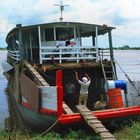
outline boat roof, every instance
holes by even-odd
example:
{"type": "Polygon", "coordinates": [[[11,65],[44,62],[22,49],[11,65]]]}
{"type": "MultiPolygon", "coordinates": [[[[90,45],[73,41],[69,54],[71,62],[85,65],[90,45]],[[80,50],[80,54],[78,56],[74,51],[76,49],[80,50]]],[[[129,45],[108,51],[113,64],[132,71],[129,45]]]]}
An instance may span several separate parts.
{"type": "Polygon", "coordinates": [[[115,29],[115,27],[108,26],[104,24],[103,25],[91,24],[87,23],[75,22],[51,22],[53,23],[38,24],[26,26],[22,26],[21,24],[17,24],[17,26],[10,31],[7,36],[6,41],[7,41],[10,36],[16,33],[19,29],[20,27],[22,30],[26,30],[40,26],[43,26],[47,28],[56,27],[65,27],[63,26],[72,27],[76,27],[80,29],[80,33],[82,37],[88,37],[94,35],[95,35],[96,27],[98,27],[98,35],[102,35],[113,29],[115,29]]]}

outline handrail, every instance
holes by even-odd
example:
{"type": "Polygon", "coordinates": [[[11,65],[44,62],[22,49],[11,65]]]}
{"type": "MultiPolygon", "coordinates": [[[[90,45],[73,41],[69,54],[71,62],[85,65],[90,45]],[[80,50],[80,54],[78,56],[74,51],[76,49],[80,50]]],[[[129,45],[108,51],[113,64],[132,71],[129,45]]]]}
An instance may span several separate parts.
{"type": "MultiPolygon", "coordinates": [[[[97,56],[96,51],[96,47],[94,46],[63,46],[55,47],[57,46],[41,46],[40,49],[40,62],[42,65],[43,61],[48,61],[52,60],[52,57],[60,63],[62,63],[64,61],[74,61],[78,63],[81,60],[91,61],[94,60],[98,61],[96,57],[97,56]]],[[[110,59],[110,54],[109,50],[105,49],[103,49],[99,48],[99,55],[103,61],[105,59],[110,59]]],[[[20,59],[20,56],[19,51],[14,51],[8,50],[8,56],[13,59],[17,61],[21,60],[20,59]]]]}
{"type": "Polygon", "coordinates": [[[110,59],[110,51],[107,49],[100,48],[98,49],[99,53],[98,51],[100,58],[100,59],[104,60],[105,59],[110,59]]]}
{"type": "Polygon", "coordinates": [[[20,59],[19,51],[12,51],[8,50],[8,56],[13,59],[17,61],[21,60],[20,59]]]}
{"type": "Polygon", "coordinates": [[[113,79],[116,80],[117,80],[117,76],[115,71],[115,67],[112,60],[111,61],[111,65],[113,72],[113,79]]]}
{"type": "MultiPolygon", "coordinates": [[[[45,60],[51,60],[53,55],[55,60],[59,60],[59,63],[62,63],[62,60],[74,60],[78,63],[81,60],[93,60],[93,59],[97,61],[98,61],[96,57],[97,53],[96,55],[96,47],[94,46],[65,46],[41,46],[40,49],[40,62],[42,65],[42,61],[45,60]]],[[[102,60],[105,59],[110,59],[110,54],[109,50],[105,49],[103,49],[99,48],[99,54],[102,58],[102,60]]]]}
{"type": "Polygon", "coordinates": [[[41,64],[43,60],[50,60],[52,59],[52,55],[55,59],[55,60],[59,60],[59,63],[62,63],[62,60],[74,60],[78,63],[81,60],[91,60],[96,59],[96,51],[95,46],[73,46],[75,47],[69,46],[58,46],[60,47],[53,46],[49,47],[51,46],[41,46],[40,49],[40,62],[41,64]]]}
{"type": "Polygon", "coordinates": [[[107,78],[105,72],[104,63],[103,65],[103,60],[99,54],[99,56],[100,60],[102,69],[105,82],[107,82],[107,78]]]}

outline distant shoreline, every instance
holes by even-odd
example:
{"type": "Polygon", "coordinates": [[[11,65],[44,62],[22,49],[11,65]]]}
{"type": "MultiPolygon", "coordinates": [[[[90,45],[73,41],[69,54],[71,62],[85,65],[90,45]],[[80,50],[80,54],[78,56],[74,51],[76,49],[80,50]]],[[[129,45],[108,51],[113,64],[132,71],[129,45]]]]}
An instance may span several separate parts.
{"type": "MultiPolygon", "coordinates": [[[[140,50],[140,47],[128,48],[119,47],[119,48],[114,47],[113,50],[140,50]]],[[[0,48],[0,51],[5,50],[7,50],[7,48],[0,48]]],[[[107,48],[102,48],[105,49],[109,49],[107,48]]]]}
{"type": "Polygon", "coordinates": [[[128,49],[124,48],[113,48],[113,50],[140,50],[140,48],[126,48],[128,49]]]}
{"type": "Polygon", "coordinates": [[[0,48],[0,52],[2,50],[7,50],[7,48],[0,48]]]}

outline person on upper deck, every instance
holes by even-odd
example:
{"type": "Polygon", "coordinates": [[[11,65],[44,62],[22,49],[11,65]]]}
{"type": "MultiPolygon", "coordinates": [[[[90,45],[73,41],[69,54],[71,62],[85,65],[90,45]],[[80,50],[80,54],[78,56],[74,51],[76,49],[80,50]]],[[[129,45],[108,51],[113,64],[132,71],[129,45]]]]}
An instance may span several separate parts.
{"type": "Polygon", "coordinates": [[[66,39],[65,46],[69,46],[70,45],[70,41],[68,40],[67,41],[66,39]]]}
{"type": "Polygon", "coordinates": [[[91,82],[91,80],[87,73],[86,72],[85,77],[82,78],[82,81],[79,79],[78,74],[79,73],[75,72],[76,78],[79,84],[81,85],[79,99],[79,105],[83,105],[82,104],[86,106],[87,105],[88,93],[88,89],[91,82]]]}

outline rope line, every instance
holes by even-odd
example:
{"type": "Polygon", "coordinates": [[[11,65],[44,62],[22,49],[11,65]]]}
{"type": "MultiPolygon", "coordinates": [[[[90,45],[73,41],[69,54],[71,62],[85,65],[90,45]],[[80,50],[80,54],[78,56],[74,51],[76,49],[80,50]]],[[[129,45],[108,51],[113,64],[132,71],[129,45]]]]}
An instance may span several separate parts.
{"type": "Polygon", "coordinates": [[[35,140],[39,138],[46,133],[48,133],[58,122],[62,116],[62,114],[50,127],[38,136],[34,138],[30,139],[33,140],[35,140]]]}

